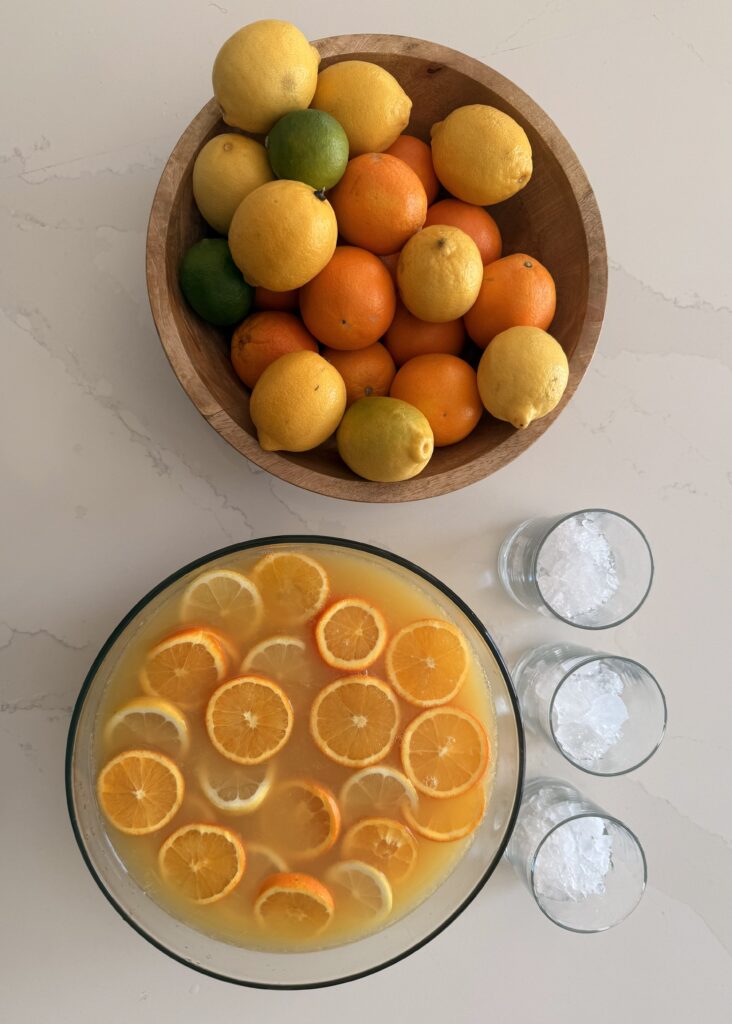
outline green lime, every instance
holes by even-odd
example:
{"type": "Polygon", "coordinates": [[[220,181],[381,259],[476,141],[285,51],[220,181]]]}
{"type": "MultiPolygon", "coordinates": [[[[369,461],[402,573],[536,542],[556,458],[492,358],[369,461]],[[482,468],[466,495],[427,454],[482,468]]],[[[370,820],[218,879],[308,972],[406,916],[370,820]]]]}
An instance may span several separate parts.
{"type": "Polygon", "coordinates": [[[247,316],[253,303],[254,290],[245,280],[233,260],[226,240],[221,238],[206,238],[192,245],[187,251],[182,261],[179,272],[179,283],[184,296],[193,309],[205,320],[217,326],[225,326],[237,324],[247,316]]]}
{"type": "Polygon", "coordinates": [[[326,112],[313,109],[291,111],[285,115],[274,125],[266,139],[266,146],[271,166],[277,178],[301,181],[318,190],[331,188],[341,179],[348,161],[349,145],[345,131],[336,119],[326,112]]]}

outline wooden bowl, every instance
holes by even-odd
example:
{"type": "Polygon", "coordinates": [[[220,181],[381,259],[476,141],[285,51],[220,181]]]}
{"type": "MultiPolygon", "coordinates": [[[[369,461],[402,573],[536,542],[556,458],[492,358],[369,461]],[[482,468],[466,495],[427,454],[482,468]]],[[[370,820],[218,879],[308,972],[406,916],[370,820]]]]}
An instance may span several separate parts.
{"type": "Polygon", "coordinates": [[[459,444],[437,450],[421,476],[396,484],[371,483],[355,476],[340,460],[333,440],[310,452],[295,454],[262,452],[249,413],[248,393],[233,371],[229,357],[229,334],[201,321],[183,299],[177,280],[179,263],[188,246],[210,232],[195,206],[192,194],[192,168],[197,153],[212,136],[229,129],[222,120],[215,100],[211,100],[185,130],[166,164],[153,201],[147,239],[147,282],[154,320],[169,361],[186,392],[209,423],[247,458],[276,476],[314,492],[350,500],[384,502],[413,500],[443,494],[471,484],[505,465],[534,443],[566,406],[587,368],[596,344],[604,312],[607,283],[607,262],[601,219],[591,186],[574,152],[550,118],[512,82],[476,60],[440,45],[404,36],[363,34],[331,37],[315,42],[322,56],[321,68],[341,60],[361,59],[378,63],[394,75],[414,102],[408,132],[428,141],[431,125],[462,104],[481,103],[492,105],[514,117],[526,130],[533,149],[534,170],[530,183],[510,200],[489,209],[501,228],[505,254],[521,251],[536,257],[551,271],[557,285],[557,311],[550,330],[566,350],[570,366],[569,383],[562,401],[554,412],[521,431],[486,414],[471,435],[459,444]]]}

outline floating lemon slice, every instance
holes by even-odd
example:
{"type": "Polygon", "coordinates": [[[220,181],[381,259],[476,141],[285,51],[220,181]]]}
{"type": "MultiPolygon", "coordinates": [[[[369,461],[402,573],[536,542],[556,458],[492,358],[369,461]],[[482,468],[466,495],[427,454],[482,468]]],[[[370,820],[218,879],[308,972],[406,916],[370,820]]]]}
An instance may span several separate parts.
{"type": "Polygon", "coordinates": [[[329,590],[329,582],[326,572],[318,562],[308,556],[287,552],[275,552],[263,557],[254,567],[252,574],[262,596],[266,610],[278,620],[295,624],[303,624],[315,616],[325,604],[329,590]]]}
{"type": "Polygon", "coordinates": [[[163,749],[179,757],[184,756],[188,750],[190,742],[189,729],[185,715],[173,704],[161,698],[147,697],[139,697],[130,701],[109,718],[104,729],[104,739],[109,746],[128,747],[148,746],[163,749]]]}
{"type": "Polygon", "coordinates": [[[356,860],[338,862],[327,870],[326,878],[334,890],[337,906],[344,905],[365,913],[372,919],[376,920],[386,917],[391,911],[393,899],[390,883],[382,871],[362,861],[356,860]]]}
{"type": "Polygon", "coordinates": [[[306,655],[306,645],[304,641],[295,637],[284,635],[276,635],[259,642],[245,656],[241,668],[242,673],[261,674],[283,685],[294,684],[306,684],[309,680],[306,655]]]}
{"type": "Polygon", "coordinates": [[[406,802],[413,809],[417,809],[418,795],[413,783],[401,772],[388,766],[376,765],[357,771],[347,779],[341,790],[340,801],[345,813],[352,819],[367,816],[376,812],[388,816],[394,816],[401,813],[406,802]]]}
{"type": "Polygon", "coordinates": [[[270,791],[275,775],[274,765],[270,762],[265,764],[245,765],[234,764],[230,761],[215,761],[208,759],[201,764],[198,775],[200,785],[210,803],[224,813],[234,815],[250,814],[258,809],[270,791]]]}
{"type": "Polygon", "coordinates": [[[186,621],[204,622],[224,629],[231,635],[240,638],[250,634],[260,625],[263,615],[263,604],[258,588],[249,578],[236,571],[228,569],[214,569],[203,573],[192,580],[183,593],[181,604],[181,614],[186,621]]]}

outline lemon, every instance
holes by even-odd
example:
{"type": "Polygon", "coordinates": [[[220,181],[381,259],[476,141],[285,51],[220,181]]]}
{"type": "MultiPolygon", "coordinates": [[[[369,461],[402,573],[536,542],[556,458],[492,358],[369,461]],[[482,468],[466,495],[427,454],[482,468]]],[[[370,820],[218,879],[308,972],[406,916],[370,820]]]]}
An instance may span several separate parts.
{"type": "Polygon", "coordinates": [[[255,133],[266,133],[278,119],[288,112],[308,108],[315,92],[320,55],[297,27],[286,21],[267,19],[252,23],[240,29],[223,44],[214,62],[212,78],[215,97],[221,108],[224,121],[231,126],[255,133]]]}
{"type": "Polygon", "coordinates": [[[220,234],[226,235],[233,215],[240,202],[253,190],[274,178],[264,146],[248,137],[232,133],[224,133],[213,138],[201,149],[194,164],[192,182],[194,198],[199,211],[211,227],[220,234]]]}
{"type": "Polygon", "coordinates": [[[453,226],[431,225],[412,236],[402,250],[397,266],[397,283],[403,303],[412,314],[422,320],[441,323],[457,319],[469,310],[477,299],[483,281],[483,268],[481,256],[476,243],[462,230],[453,226]]]}
{"type": "Polygon", "coordinates": [[[455,109],[444,120],[433,125],[431,131],[433,165],[438,178],[444,187],[460,200],[477,205],[488,205],[498,203],[512,196],[526,185],[532,175],[532,150],[526,133],[514,119],[496,108],[481,104],[472,104],[455,109]]]}
{"type": "Polygon", "coordinates": [[[490,414],[519,428],[525,428],[533,421],[546,415],[557,406],[566,388],[568,380],[568,360],[560,344],[550,335],[539,328],[518,326],[511,328],[495,336],[481,357],[477,373],[479,392],[484,405],[490,414]]]}
{"type": "Polygon", "coordinates": [[[298,351],[284,355],[268,366],[254,387],[250,401],[250,414],[258,432],[259,443],[266,452],[282,450],[296,452],[310,450],[326,440],[335,430],[342,418],[346,403],[346,389],[342,377],[325,359],[311,351],[298,351]]]}
{"type": "Polygon", "coordinates": [[[409,121],[412,102],[395,78],[379,65],[365,61],[349,60],[330,65],[319,74],[312,106],[330,114],[341,124],[348,138],[351,157],[370,152],[381,152],[387,149],[405,129],[409,121]]]}
{"type": "Polygon", "coordinates": [[[304,183],[287,180],[276,180],[265,184],[254,190],[240,203],[231,222],[228,239],[232,257],[246,279],[251,285],[264,287],[273,291],[287,291],[301,287],[317,275],[329,261],[335,250],[338,230],[335,215],[330,204],[323,196],[304,183]]]}
{"type": "Polygon", "coordinates": [[[344,415],[337,433],[337,445],[341,457],[353,472],[368,480],[379,482],[393,482],[409,479],[420,473],[430,461],[434,447],[434,436],[428,421],[420,411],[407,402],[387,397],[370,397],[357,400],[344,415]]]}

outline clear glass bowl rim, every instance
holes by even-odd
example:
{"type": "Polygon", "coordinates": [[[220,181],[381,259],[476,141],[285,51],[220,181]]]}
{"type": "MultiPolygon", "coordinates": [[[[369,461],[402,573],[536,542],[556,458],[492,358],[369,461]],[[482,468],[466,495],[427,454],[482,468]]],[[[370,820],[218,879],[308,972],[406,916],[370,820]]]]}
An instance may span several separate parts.
{"type": "Polygon", "coordinates": [[[524,733],[519,702],[508,668],[494,640],[480,619],[454,591],[434,575],[407,559],[377,546],[357,541],[321,535],[290,534],[256,538],[232,544],[203,555],[178,569],[161,581],[137,602],[117,625],[99,650],[86,676],[74,705],[68,732],[65,756],[65,785],[67,808],[73,833],[86,867],[104,896],[125,922],[154,947],[186,967],[209,977],[245,987],[270,990],[298,990],[330,987],[369,976],[397,963],[416,952],[442,932],[470,905],[498,866],[514,830],[522,798],[526,758],[524,733]],[[427,934],[395,956],[361,971],[335,978],[310,983],[280,984],[231,977],[187,960],[150,935],[114,897],[96,871],[89,856],[77,822],[74,804],[73,773],[73,758],[79,721],[86,697],[107,654],[117,639],[148,603],[186,574],[219,558],[256,547],[288,544],[319,544],[356,550],[387,560],[416,575],[436,588],[468,618],[493,656],[503,678],[512,708],[517,734],[518,767],[516,792],[504,836],[488,866],[467,897],[427,934]]]}
{"type": "Polygon", "coordinates": [[[576,628],[594,631],[613,628],[627,621],[638,612],[645,602],[651,589],[655,572],[655,566],[652,549],[644,532],[632,519],[622,513],[606,508],[585,508],[563,515],[553,524],[539,545],[532,560],[531,571],[539,598],[551,615],[563,622],[576,628]],[[538,561],[544,546],[550,535],[565,522],[575,517],[590,513],[600,513],[613,516],[624,520],[634,528],[642,539],[648,552],[650,563],[650,573],[647,587],[641,599],[635,607],[623,617],[609,623],[600,625],[585,625],[574,621],[559,614],[545,598],[538,583],[537,576],[538,561]]]}
{"type": "Polygon", "coordinates": [[[658,681],[648,668],[636,660],[626,656],[597,652],[585,657],[563,675],[556,687],[549,703],[548,714],[549,727],[552,739],[558,751],[573,767],[590,775],[601,778],[613,778],[627,774],[637,769],[649,761],[659,748],[664,738],[668,722],[668,707],[664,692],[658,681]],[[570,756],[557,738],[554,727],[553,714],[556,699],[564,683],[578,670],[586,665],[597,661],[621,661],[639,668],[654,684],[661,700],[663,711],[663,721],[658,737],[653,747],[643,758],[627,768],[612,772],[595,771],[580,764],[570,756]]]}

